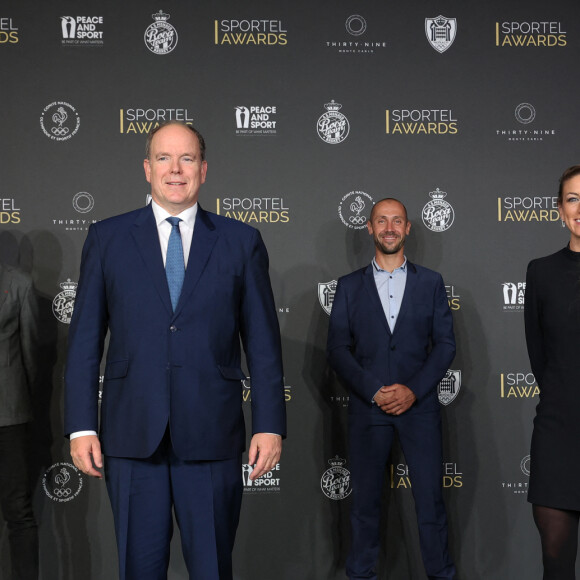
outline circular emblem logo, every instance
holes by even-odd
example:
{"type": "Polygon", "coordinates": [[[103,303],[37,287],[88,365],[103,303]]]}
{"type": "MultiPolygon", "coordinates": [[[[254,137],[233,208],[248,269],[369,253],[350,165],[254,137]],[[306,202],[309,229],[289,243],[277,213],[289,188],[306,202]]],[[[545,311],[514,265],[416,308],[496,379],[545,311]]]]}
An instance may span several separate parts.
{"type": "Polygon", "coordinates": [[[94,198],[90,193],[86,192],[78,192],[73,198],[72,204],[75,210],[80,213],[88,213],[93,209],[94,205],[94,198]]]}
{"type": "Polygon", "coordinates": [[[61,322],[65,324],[70,324],[74,308],[74,304],[76,296],[76,289],[78,284],[69,279],[59,285],[64,290],[57,294],[53,300],[52,308],[54,316],[61,322]]]}
{"type": "Polygon", "coordinates": [[[77,497],[81,491],[83,486],[83,481],[81,472],[74,465],[67,463],[57,463],[50,467],[45,473],[42,479],[42,486],[47,496],[52,500],[56,502],[62,503],[70,501],[77,497]]]}
{"type": "Polygon", "coordinates": [[[349,133],[350,127],[348,120],[345,115],[339,112],[342,105],[333,101],[325,105],[327,112],[320,116],[317,123],[317,131],[320,138],[327,143],[332,144],[340,143],[346,139],[349,133]]]}
{"type": "Polygon", "coordinates": [[[443,199],[447,194],[437,188],[434,192],[429,192],[432,199],[424,207],[422,211],[422,219],[425,226],[432,231],[437,232],[441,232],[450,228],[454,220],[454,212],[453,208],[448,202],[443,199]]]}
{"type": "Polygon", "coordinates": [[[346,461],[337,457],[328,461],[332,466],[323,473],[321,480],[321,488],[326,497],[333,500],[342,500],[349,496],[352,490],[350,486],[350,471],[343,467],[346,461]]]}
{"type": "Polygon", "coordinates": [[[364,229],[369,218],[371,210],[374,204],[371,196],[364,192],[360,191],[352,191],[342,197],[341,201],[338,207],[338,214],[344,225],[352,229],[364,229]]]}
{"type": "Polygon", "coordinates": [[[74,107],[68,103],[59,101],[51,103],[45,107],[40,118],[40,125],[42,130],[46,136],[53,140],[60,141],[64,141],[73,137],[78,131],[80,124],[80,118],[74,107]]]}
{"type": "Polygon", "coordinates": [[[518,121],[523,124],[528,124],[532,122],[535,118],[536,114],[535,108],[531,104],[527,103],[521,103],[516,107],[515,112],[515,116],[518,121]]]}
{"type": "Polygon", "coordinates": [[[366,20],[362,16],[358,15],[351,15],[346,21],[346,29],[351,35],[355,36],[359,36],[363,34],[366,30],[367,26],[366,20]]]}
{"type": "Polygon", "coordinates": [[[522,471],[526,476],[530,476],[530,469],[531,457],[532,456],[528,455],[522,459],[520,463],[520,467],[522,471]]]}
{"type": "Polygon", "coordinates": [[[177,44],[178,36],[176,29],[166,21],[170,18],[169,14],[163,13],[161,10],[157,13],[152,15],[155,22],[149,25],[144,34],[144,40],[147,47],[153,53],[162,55],[167,54],[174,50],[177,44]]]}

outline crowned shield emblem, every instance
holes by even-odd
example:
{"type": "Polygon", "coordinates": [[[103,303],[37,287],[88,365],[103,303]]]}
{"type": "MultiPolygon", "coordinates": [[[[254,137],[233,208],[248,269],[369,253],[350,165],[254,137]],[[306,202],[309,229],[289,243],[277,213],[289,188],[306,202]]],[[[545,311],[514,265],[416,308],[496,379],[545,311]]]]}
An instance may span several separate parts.
{"type": "Polygon", "coordinates": [[[326,313],[329,315],[331,314],[332,306],[337,285],[337,281],[333,280],[328,282],[318,284],[318,296],[320,304],[326,313]]]}
{"type": "Polygon", "coordinates": [[[425,30],[428,41],[434,49],[440,53],[445,52],[453,43],[455,39],[457,28],[457,22],[455,18],[449,18],[439,15],[437,18],[425,18],[425,30]]]}
{"type": "Polygon", "coordinates": [[[438,396],[440,404],[447,406],[456,398],[461,386],[461,370],[453,370],[449,369],[441,381],[438,386],[438,396]]]}

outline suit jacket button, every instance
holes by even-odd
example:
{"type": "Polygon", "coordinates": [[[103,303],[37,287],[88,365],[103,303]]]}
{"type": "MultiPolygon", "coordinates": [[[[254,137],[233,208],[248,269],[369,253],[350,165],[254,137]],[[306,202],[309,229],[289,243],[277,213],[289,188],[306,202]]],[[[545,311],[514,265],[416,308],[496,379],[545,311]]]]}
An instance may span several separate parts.
{"type": "Polygon", "coordinates": [[[177,331],[177,327],[174,325],[173,324],[170,328],[171,333],[172,332],[176,332],[177,331]]]}

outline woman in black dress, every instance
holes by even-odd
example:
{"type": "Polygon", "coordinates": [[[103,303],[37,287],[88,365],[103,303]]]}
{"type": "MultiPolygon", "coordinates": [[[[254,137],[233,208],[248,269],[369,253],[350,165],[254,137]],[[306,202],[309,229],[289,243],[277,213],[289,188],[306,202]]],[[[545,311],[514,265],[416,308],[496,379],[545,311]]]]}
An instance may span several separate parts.
{"type": "Polygon", "coordinates": [[[580,164],[566,170],[560,179],[558,206],[562,222],[571,233],[568,246],[553,255],[531,261],[527,269],[525,311],[526,342],[532,369],[540,389],[540,398],[535,417],[531,449],[531,469],[528,499],[533,505],[533,516],[541,537],[544,572],[543,580],[574,580],[580,509],[580,216],[580,164]]]}

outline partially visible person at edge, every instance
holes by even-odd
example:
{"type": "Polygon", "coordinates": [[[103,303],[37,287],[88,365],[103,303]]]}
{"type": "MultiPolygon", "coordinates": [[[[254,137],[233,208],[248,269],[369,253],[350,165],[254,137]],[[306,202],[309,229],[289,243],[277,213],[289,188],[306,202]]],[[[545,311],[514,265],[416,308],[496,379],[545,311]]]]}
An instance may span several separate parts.
{"type": "Polygon", "coordinates": [[[71,454],[75,465],[85,473],[100,478],[105,454],[105,476],[114,516],[121,580],[158,580],[167,578],[174,511],[181,534],[183,554],[190,578],[209,580],[232,580],[232,553],[242,498],[242,453],[246,444],[242,402],[241,340],[252,381],[252,435],[248,462],[256,465],[250,477],[256,479],[278,464],[286,425],[280,335],[268,271],[268,256],[259,232],[246,224],[204,211],[198,202],[199,189],[206,179],[205,141],[196,129],[172,120],[149,133],[144,163],[145,177],[151,185],[152,202],[149,206],[91,225],[83,251],[80,278],[70,330],[66,375],[65,432],[71,439],[71,454]],[[107,330],[110,334],[103,385],[100,432],[97,438],[99,369],[107,330]]]}
{"type": "Polygon", "coordinates": [[[570,231],[570,239],[566,247],[551,255],[530,261],[527,269],[525,299],[525,327],[527,347],[532,370],[540,390],[532,437],[528,501],[532,503],[533,516],[540,535],[545,580],[574,580],[580,510],[580,467],[576,460],[580,455],[580,359],[578,350],[580,343],[580,164],[567,169],[559,179],[558,207],[562,223],[570,231]]]}
{"type": "Polygon", "coordinates": [[[411,262],[404,254],[404,245],[411,228],[405,206],[396,199],[388,198],[375,203],[367,226],[375,246],[374,258],[369,265],[339,279],[331,312],[327,348],[330,365],[345,382],[351,394],[349,402],[349,461],[353,488],[351,510],[352,541],[346,564],[348,579],[378,579],[377,566],[380,543],[380,502],[393,439],[398,437],[408,465],[415,503],[423,563],[429,580],[454,580],[457,572],[448,552],[448,525],[442,494],[442,447],[441,420],[437,388],[455,355],[455,343],[452,318],[441,274],[411,262]]]}

